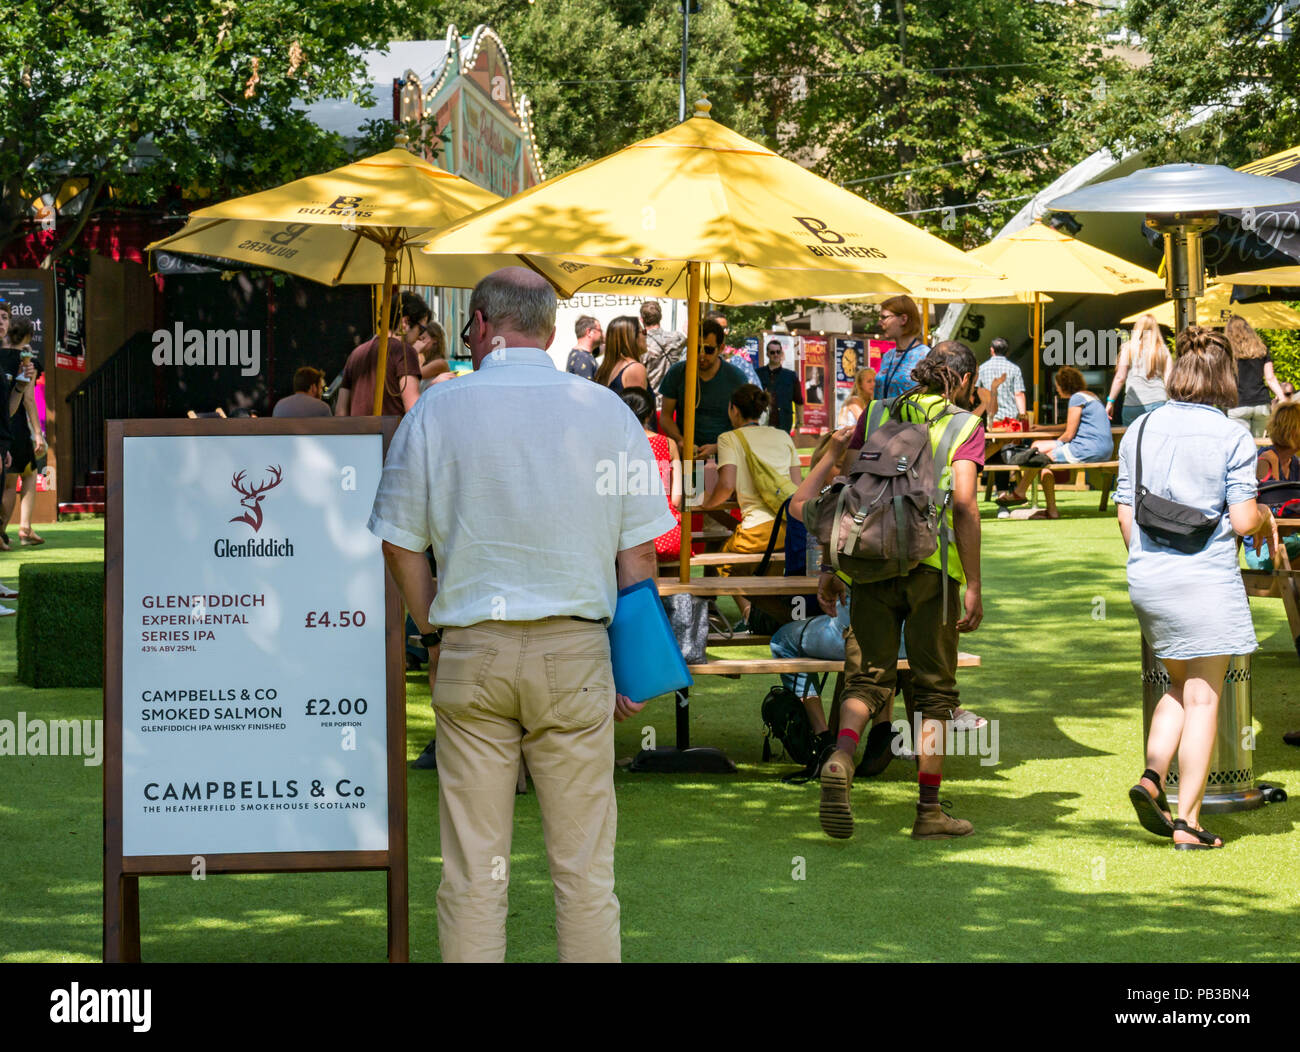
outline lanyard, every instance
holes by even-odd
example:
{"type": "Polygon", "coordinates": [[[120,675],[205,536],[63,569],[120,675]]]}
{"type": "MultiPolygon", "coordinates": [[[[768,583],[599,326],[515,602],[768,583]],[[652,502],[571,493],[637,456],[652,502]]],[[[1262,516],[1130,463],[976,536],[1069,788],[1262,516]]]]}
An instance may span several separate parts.
{"type": "Polygon", "coordinates": [[[885,397],[888,397],[898,370],[903,363],[907,354],[920,343],[919,339],[914,338],[907,348],[898,351],[898,356],[893,366],[887,376],[884,385],[884,391],[885,397]]]}

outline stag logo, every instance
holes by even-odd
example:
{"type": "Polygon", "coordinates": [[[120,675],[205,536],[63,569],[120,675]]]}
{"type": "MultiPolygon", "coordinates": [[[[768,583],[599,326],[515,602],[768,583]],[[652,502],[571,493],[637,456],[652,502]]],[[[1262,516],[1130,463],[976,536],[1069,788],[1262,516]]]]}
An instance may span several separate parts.
{"type": "Polygon", "coordinates": [[[248,510],[243,514],[232,518],[229,522],[244,522],[251,526],[255,532],[259,531],[263,521],[262,501],[266,492],[279,485],[282,480],[281,469],[276,466],[266,468],[274,477],[272,481],[265,482],[257,487],[249,488],[244,484],[245,471],[240,471],[233,477],[232,487],[242,494],[241,505],[248,510]]]}

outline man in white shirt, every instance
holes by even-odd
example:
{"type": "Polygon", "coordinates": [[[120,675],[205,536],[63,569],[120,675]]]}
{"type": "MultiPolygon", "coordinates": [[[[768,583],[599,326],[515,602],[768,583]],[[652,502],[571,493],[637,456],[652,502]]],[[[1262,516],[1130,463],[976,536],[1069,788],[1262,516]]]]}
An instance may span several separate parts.
{"type": "Polygon", "coordinates": [[[615,694],[606,624],[614,612],[617,589],[656,575],[653,539],[676,525],[663,494],[638,485],[608,485],[612,467],[643,459],[650,478],[655,462],[643,430],[615,393],[555,368],[546,351],[554,337],[555,295],[545,280],[524,268],[508,268],[486,278],[474,289],[462,338],[471,352],[475,373],[428,389],[403,420],[390,447],[369,524],[430,652],[430,677],[437,720],[442,878],[437,898],[440,949],[444,961],[503,961],[508,883],[503,868],[510,854],[515,788],[521,755],[536,786],[556,902],[560,961],[619,961],[619,914],[613,871],[616,812],[613,781],[613,724],[643,707],[615,694]],[[440,571],[435,585],[421,553],[431,544],[440,571]]]}

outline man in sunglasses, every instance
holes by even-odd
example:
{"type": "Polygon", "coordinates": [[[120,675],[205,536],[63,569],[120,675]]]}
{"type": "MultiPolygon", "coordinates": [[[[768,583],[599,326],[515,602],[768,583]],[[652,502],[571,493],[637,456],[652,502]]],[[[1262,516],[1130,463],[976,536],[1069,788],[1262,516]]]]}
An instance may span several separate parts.
{"type": "MultiPolygon", "coordinates": [[[[720,353],[725,343],[725,332],[717,321],[706,318],[701,327],[696,391],[689,394],[695,399],[695,439],[698,457],[705,458],[716,454],[717,435],[732,428],[728,413],[731,396],[736,389],[747,382],[743,373],[734,366],[721,360],[720,353]]],[[[663,398],[660,422],[663,430],[682,450],[683,457],[687,457],[682,430],[684,423],[683,410],[686,361],[675,364],[669,369],[660,385],[659,392],[663,398]]]]}
{"type": "Polygon", "coordinates": [[[753,362],[745,350],[731,345],[727,341],[729,334],[729,324],[725,315],[717,310],[709,313],[706,317],[718,323],[722,328],[724,336],[719,356],[724,363],[729,364],[740,370],[745,377],[747,383],[762,386],[753,362]]]}
{"type": "Polygon", "coordinates": [[[767,345],[767,367],[759,372],[762,385],[772,398],[769,425],[790,434],[796,426],[802,424],[804,397],[803,389],[796,374],[792,370],[784,368],[784,349],[780,341],[773,339],[767,345]]]}

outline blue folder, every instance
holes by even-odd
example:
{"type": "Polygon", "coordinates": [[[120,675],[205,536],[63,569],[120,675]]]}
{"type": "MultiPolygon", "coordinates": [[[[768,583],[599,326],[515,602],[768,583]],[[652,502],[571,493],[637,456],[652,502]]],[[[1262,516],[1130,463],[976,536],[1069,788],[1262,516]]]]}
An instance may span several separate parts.
{"type": "Polygon", "coordinates": [[[672,630],[654,581],[646,579],[619,591],[614,616],[608,628],[616,692],[637,703],[693,685],[693,681],[672,630]]]}

